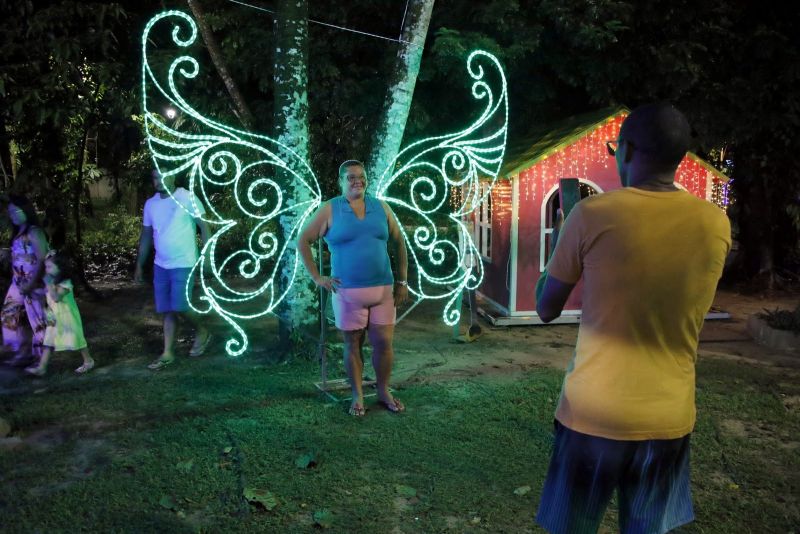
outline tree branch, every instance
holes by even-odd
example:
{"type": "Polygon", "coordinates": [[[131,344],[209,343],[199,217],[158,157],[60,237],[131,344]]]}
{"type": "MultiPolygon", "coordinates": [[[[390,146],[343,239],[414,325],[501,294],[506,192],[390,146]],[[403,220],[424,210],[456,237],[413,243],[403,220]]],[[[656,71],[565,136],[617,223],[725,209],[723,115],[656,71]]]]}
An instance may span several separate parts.
{"type": "Polygon", "coordinates": [[[202,37],[206,45],[213,63],[232,99],[235,106],[236,112],[238,117],[245,127],[251,127],[255,124],[255,120],[252,114],[236,84],[228,70],[217,42],[205,20],[204,13],[197,0],[186,0],[194,16],[199,28],[202,37]]]}

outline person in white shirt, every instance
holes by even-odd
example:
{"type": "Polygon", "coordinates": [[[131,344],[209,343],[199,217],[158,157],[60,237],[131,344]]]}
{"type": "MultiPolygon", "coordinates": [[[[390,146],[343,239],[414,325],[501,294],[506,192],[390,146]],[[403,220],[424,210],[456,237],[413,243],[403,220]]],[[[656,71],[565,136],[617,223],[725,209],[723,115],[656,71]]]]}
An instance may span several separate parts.
{"type": "MultiPolygon", "coordinates": [[[[462,259],[462,266],[465,271],[477,271],[476,265],[476,261],[481,261],[479,256],[473,253],[473,249],[470,245],[470,235],[474,235],[475,227],[475,210],[461,217],[469,236],[459,230],[459,252],[462,259]]],[[[469,342],[473,342],[484,333],[478,321],[476,291],[475,289],[470,289],[464,288],[464,297],[466,297],[466,303],[469,308],[469,325],[463,341],[469,342]]]]}
{"type": "Polygon", "coordinates": [[[189,278],[191,270],[198,258],[198,248],[196,240],[196,231],[199,227],[203,246],[209,240],[208,224],[201,218],[206,210],[193,193],[181,187],[173,188],[174,176],[164,177],[156,170],[151,173],[156,194],[145,202],[138,256],[133,280],[143,283],[143,267],[155,245],[154,278],[154,288],[156,311],[163,315],[164,349],[162,354],[147,367],[156,370],[175,362],[175,344],[179,314],[193,323],[196,329],[195,341],[190,351],[190,356],[200,356],[210,344],[211,336],[189,304],[193,283],[189,278]],[[171,199],[168,190],[173,190],[171,199]]]}

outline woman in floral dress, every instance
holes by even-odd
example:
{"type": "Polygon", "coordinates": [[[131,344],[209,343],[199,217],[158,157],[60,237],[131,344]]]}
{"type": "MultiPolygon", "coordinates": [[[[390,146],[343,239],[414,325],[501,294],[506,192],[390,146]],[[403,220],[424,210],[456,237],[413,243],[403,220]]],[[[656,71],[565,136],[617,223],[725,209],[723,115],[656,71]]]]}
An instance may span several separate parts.
{"type": "Polygon", "coordinates": [[[32,358],[38,361],[42,351],[42,344],[46,327],[45,312],[45,294],[42,279],[44,272],[44,259],[49,247],[44,233],[38,225],[38,220],[33,205],[23,196],[9,195],[8,213],[13,227],[11,250],[12,281],[5,298],[0,317],[2,324],[3,342],[6,348],[14,353],[14,358],[9,362],[13,365],[27,365],[32,358]]]}

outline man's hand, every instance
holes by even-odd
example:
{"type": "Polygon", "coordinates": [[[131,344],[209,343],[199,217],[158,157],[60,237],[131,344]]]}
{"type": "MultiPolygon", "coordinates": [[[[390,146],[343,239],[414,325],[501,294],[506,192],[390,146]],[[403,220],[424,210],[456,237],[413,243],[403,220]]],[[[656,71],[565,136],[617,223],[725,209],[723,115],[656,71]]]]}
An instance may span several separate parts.
{"type": "Polygon", "coordinates": [[[330,292],[335,293],[337,288],[341,283],[340,279],[326,276],[322,276],[314,280],[315,283],[318,287],[323,288],[330,292]]]}
{"type": "Polygon", "coordinates": [[[134,274],[133,276],[134,282],[141,284],[145,283],[144,282],[143,268],[139,265],[137,264],[135,268],[134,274]]]}
{"type": "Polygon", "coordinates": [[[408,288],[406,284],[401,284],[395,283],[394,288],[394,296],[395,306],[401,306],[408,301],[408,288]]]}

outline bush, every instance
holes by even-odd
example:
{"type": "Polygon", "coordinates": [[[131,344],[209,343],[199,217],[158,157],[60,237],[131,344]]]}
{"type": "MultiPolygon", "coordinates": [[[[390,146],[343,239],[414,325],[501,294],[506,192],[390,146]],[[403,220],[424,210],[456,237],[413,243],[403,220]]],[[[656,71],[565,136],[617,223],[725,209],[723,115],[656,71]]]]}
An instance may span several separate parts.
{"type": "Polygon", "coordinates": [[[119,278],[128,276],[136,260],[141,224],[141,216],[127,214],[121,205],[99,214],[86,229],[80,252],[84,259],[87,276],[92,279],[105,278],[119,278]]]}

